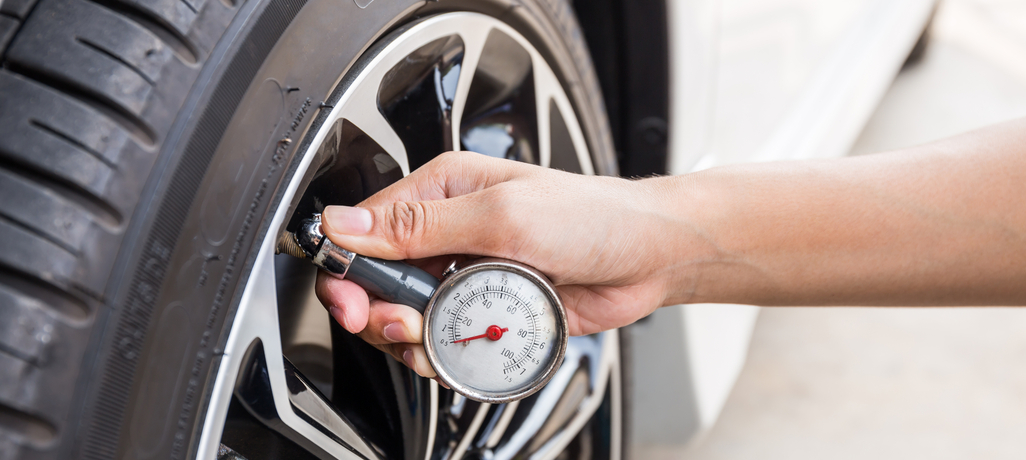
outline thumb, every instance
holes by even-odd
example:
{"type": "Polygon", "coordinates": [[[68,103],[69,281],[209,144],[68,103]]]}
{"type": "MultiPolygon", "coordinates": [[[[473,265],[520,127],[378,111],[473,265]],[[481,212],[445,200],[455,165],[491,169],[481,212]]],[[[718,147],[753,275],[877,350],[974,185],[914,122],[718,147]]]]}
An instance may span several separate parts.
{"type": "Polygon", "coordinates": [[[485,256],[502,256],[502,239],[497,237],[494,229],[506,227],[501,211],[489,201],[495,194],[491,188],[453,198],[419,201],[401,201],[366,207],[329,206],[322,212],[322,228],[327,237],[337,245],[362,255],[392,260],[419,259],[448,254],[469,254],[485,256]]]}

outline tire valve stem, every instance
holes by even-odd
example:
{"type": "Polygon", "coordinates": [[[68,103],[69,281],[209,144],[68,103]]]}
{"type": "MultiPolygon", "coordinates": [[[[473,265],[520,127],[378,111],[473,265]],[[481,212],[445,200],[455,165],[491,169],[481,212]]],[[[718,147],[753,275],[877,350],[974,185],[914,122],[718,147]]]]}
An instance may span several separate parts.
{"type": "Polygon", "coordinates": [[[285,231],[279,238],[276,250],[276,254],[281,254],[283,253],[301,259],[306,259],[306,252],[300,247],[295,234],[291,232],[285,231]]]}

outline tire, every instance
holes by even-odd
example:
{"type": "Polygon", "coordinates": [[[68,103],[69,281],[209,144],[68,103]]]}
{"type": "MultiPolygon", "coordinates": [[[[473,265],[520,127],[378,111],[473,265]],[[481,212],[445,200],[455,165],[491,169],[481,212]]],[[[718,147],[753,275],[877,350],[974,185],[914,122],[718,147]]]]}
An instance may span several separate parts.
{"type": "MultiPolygon", "coordinates": [[[[454,11],[470,11],[501,20],[535,44],[556,73],[579,120],[596,173],[615,174],[615,158],[595,76],[570,7],[564,0],[503,1],[237,0],[4,0],[0,7],[0,209],[0,459],[192,458],[205,455],[200,443],[229,340],[264,241],[278,231],[271,219],[279,209],[303,211],[318,188],[315,171],[302,171],[303,151],[374,44],[423,19],[454,11]],[[284,199],[292,182],[300,184],[295,200],[284,199]]],[[[338,405],[340,360],[399,385],[430,386],[336,329],[334,335],[335,400],[338,405]]],[[[438,452],[438,445],[417,446],[407,421],[385,420],[407,444],[377,450],[384,457],[424,458],[424,453],[438,452]]],[[[388,184],[366,182],[360,192],[328,203],[349,204],[388,184]]],[[[584,459],[599,455],[576,443],[565,454],[584,459]]],[[[379,423],[341,408],[354,425],[379,423]]],[[[609,396],[589,422],[610,417],[609,396]]],[[[275,455],[290,456],[296,446],[283,439],[275,455]]],[[[232,408],[245,419],[236,428],[255,420],[232,401],[232,408]]],[[[249,459],[262,455],[250,446],[249,459]]]]}

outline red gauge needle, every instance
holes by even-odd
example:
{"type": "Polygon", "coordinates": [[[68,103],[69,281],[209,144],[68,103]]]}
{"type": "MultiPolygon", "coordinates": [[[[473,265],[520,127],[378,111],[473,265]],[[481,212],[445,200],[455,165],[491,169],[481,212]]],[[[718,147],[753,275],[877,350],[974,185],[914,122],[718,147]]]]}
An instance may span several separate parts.
{"type": "Polygon", "coordinates": [[[492,325],[487,328],[485,333],[483,334],[453,341],[452,343],[456,343],[465,342],[486,337],[493,341],[497,341],[502,337],[503,333],[508,331],[508,328],[501,328],[496,325],[492,325]]]}

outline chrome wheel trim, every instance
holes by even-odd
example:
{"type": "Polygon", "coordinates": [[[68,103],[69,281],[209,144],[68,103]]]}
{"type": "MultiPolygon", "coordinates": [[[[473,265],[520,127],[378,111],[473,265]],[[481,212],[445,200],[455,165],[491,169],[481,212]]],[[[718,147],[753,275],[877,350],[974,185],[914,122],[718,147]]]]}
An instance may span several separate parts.
{"type": "MultiPolygon", "coordinates": [[[[288,207],[308,174],[316,152],[336,128],[336,120],[347,120],[380,145],[406,176],[410,171],[410,161],[402,140],[379,109],[378,92],[386,73],[402,60],[431,41],[456,35],[463,39],[464,53],[451,113],[451,148],[458,151],[465,106],[477,66],[489,34],[496,29],[517,42],[530,56],[533,70],[539,165],[549,167],[552,157],[550,104],[557,109],[566,127],[583,174],[595,174],[587,144],[571,103],[552,69],[531,43],[511,27],[489,16],[474,13],[448,13],[420,20],[393,33],[394,37],[374,46],[342,80],[346,88],[322,124],[303,137],[313,137],[306,150],[296,153],[299,162],[295,174],[289,179],[263,239],[259,244],[257,256],[245,286],[213,385],[210,401],[203,418],[197,454],[200,458],[216,458],[230,400],[240,389],[243,370],[252,370],[254,365],[262,366],[273,405],[269,406],[281,424],[275,431],[291,431],[303,447],[324,458],[376,458],[380,455],[344,418],[337,415],[328,400],[315,392],[290,393],[287,378],[304,380],[285,360],[276,358],[283,355],[277,300],[274,256],[277,236],[290,217],[288,207]],[[254,359],[255,352],[264,358],[262,363],[254,359]]],[[[547,428],[548,414],[565,400],[568,391],[580,391],[578,374],[585,373],[588,393],[574,400],[571,410],[544,444],[534,449],[530,458],[553,459],[575,438],[605,398],[607,384],[612,383],[611,458],[620,458],[620,393],[617,331],[611,331],[593,336],[573,338],[567,353],[567,361],[545,389],[536,394],[535,406],[548,409],[529,414],[518,430],[507,437],[506,431],[520,404],[514,403],[494,412],[495,423],[490,423],[482,447],[489,449],[493,458],[509,458],[521,452],[534,435],[547,428]]],[[[481,403],[474,412],[472,421],[448,456],[456,460],[469,451],[492,406],[481,403]]],[[[439,408],[439,386],[430,381],[430,423],[426,440],[428,460],[434,450],[439,408]]]]}

